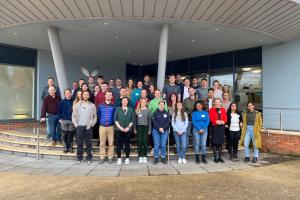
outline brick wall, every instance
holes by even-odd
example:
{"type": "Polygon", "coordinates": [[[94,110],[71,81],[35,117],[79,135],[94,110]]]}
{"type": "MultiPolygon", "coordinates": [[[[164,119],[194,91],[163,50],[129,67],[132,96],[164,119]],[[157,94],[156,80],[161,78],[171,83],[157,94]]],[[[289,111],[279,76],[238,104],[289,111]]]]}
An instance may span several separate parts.
{"type": "Polygon", "coordinates": [[[35,126],[38,122],[35,120],[31,121],[16,121],[8,122],[10,121],[6,122],[0,122],[0,131],[7,130],[14,130],[24,128],[31,128],[35,126]]]}
{"type": "Polygon", "coordinates": [[[277,130],[268,130],[269,134],[266,132],[262,132],[262,151],[267,152],[282,154],[296,155],[300,155],[300,132],[291,132],[285,131],[281,132],[277,130]]]}

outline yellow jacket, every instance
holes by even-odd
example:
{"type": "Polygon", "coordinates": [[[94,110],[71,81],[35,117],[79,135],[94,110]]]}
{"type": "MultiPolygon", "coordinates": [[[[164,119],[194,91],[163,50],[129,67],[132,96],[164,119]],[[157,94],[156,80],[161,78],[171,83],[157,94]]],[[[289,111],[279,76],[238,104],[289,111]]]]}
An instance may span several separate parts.
{"type": "MultiPolygon", "coordinates": [[[[258,149],[261,149],[262,145],[261,140],[261,131],[260,133],[263,124],[262,119],[262,114],[260,112],[256,111],[254,126],[254,132],[255,144],[258,149]]],[[[244,141],[247,130],[247,114],[245,111],[243,114],[243,125],[241,137],[240,141],[242,146],[244,146],[244,141]]],[[[250,146],[252,149],[253,145],[252,142],[251,140],[250,146]]]]}

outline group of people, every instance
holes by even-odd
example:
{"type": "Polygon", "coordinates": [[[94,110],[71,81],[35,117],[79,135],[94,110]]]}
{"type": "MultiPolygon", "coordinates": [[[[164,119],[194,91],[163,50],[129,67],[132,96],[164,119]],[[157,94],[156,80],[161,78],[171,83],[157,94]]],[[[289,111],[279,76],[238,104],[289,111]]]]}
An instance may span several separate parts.
{"type": "Polygon", "coordinates": [[[48,84],[42,94],[43,103],[41,113],[41,121],[47,121],[48,138],[52,137],[52,147],[61,142],[62,136],[64,145],[64,153],[73,152],[73,138],[76,134],[77,148],[77,163],[81,163],[83,159],[83,147],[85,143],[87,155],[86,159],[89,164],[92,159],[92,138],[99,138],[100,158],[100,163],[104,163],[107,159],[111,165],[114,161],[114,143],[116,143],[117,165],[130,164],[130,143],[133,135],[137,135],[138,159],[139,163],[148,163],[147,156],[150,145],[153,149],[154,157],[153,164],[160,162],[166,163],[166,148],[168,140],[176,144],[176,152],[178,156],[178,163],[183,164],[187,163],[186,155],[190,144],[190,135],[192,135],[192,143],[194,150],[196,163],[208,163],[206,156],[207,152],[206,147],[211,146],[213,150],[214,162],[224,162],[222,156],[223,144],[226,143],[231,161],[237,161],[239,140],[244,147],[245,163],[250,161],[250,146],[254,149],[253,163],[257,162],[261,145],[261,139],[260,130],[262,126],[262,118],[261,113],[255,110],[253,103],[249,102],[247,111],[241,113],[238,108],[238,104],[231,101],[231,87],[227,85],[222,86],[218,80],[213,81],[212,88],[208,87],[208,80],[203,78],[198,86],[198,78],[194,77],[190,81],[187,77],[183,79],[178,75],[169,75],[169,84],[165,85],[162,90],[157,89],[150,79],[150,75],[145,75],[143,81],[139,81],[135,84],[133,80],[129,79],[126,87],[122,87],[122,82],[120,78],[106,82],[102,76],[95,78],[90,76],[87,81],[81,79],[72,83],[72,89],[64,89],[64,98],[61,100],[59,88],[54,85],[54,78],[48,77],[48,84]],[[122,160],[122,151],[123,147],[125,151],[125,161],[122,160]]]}

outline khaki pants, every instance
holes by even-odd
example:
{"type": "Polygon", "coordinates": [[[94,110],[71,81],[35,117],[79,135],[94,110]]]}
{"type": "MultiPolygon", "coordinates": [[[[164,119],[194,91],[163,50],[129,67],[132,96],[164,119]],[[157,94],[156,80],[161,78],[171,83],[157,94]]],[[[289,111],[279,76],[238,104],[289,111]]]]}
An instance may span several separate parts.
{"type": "Polygon", "coordinates": [[[100,159],[104,159],[106,155],[106,141],[108,140],[109,147],[108,150],[108,158],[113,158],[114,154],[114,126],[107,127],[101,126],[99,128],[100,147],[100,159]]]}

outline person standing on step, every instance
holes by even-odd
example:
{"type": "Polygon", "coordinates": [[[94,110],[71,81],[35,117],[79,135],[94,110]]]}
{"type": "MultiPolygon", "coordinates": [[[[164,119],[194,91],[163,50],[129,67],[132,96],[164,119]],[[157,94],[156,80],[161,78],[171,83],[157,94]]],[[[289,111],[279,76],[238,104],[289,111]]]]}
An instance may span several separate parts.
{"type": "Polygon", "coordinates": [[[228,118],[226,125],[225,125],[229,132],[228,133],[228,150],[231,162],[232,161],[238,161],[237,155],[238,151],[238,144],[240,139],[241,133],[241,127],[243,126],[242,117],[242,116],[238,108],[236,103],[231,103],[227,112],[227,120],[228,118]]]}
{"type": "Polygon", "coordinates": [[[114,117],[115,107],[113,103],[112,102],[112,92],[110,91],[106,91],[105,96],[105,102],[100,104],[99,103],[98,110],[99,130],[100,146],[100,164],[103,164],[105,160],[106,152],[106,143],[108,140],[108,146],[109,144],[108,151],[108,163],[111,164],[113,163],[114,151],[114,117]]]}
{"type": "Polygon", "coordinates": [[[225,129],[225,125],[227,121],[227,115],[226,110],[222,107],[221,106],[221,99],[217,97],[214,101],[214,107],[210,109],[209,114],[210,119],[212,126],[212,133],[211,131],[212,138],[212,142],[214,157],[214,162],[218,163],[219,162],[225,163],[224,162],[222,158],[222,146],[224,142],[225,129]],[[217,155],[217,150],[218,152],[218,158],[217,155]]]}
{"type": "Polygon", "coordinates": [[[131,97],[131,101],[133,106],[135,106],[137,101],[139,100],[141,96],[142,86],[143,86],[142,81],[138,81],[137,83],[137,87],[133,90],[132,90],[131,94],[129,94],[131,97]]]}
{"type": "Polygon", "coordinates": [[[123,147],[124,142],[125,144],[125,150],[126,156],[125,161],[125,165],[128,165],[130,161],[129,162],[130,148],[130,137],[133,130],[135,130],[135,116],[133,108],[129,106],[130,99],[126,96],[121,99],[121,106],[117,107],[115,112],[114,114],[114,118],[116,137],[116,143],[117,143],[116,147],[118,160],[117,161],[117,165],[121,165],[122,163],[121,155],[121,151],[123,147]]]}
{"type": "Polygon", "coordinates": [[[58,105],[61,100],[60,96],[56,95],[56,90],[54,86],[50,86],[49,89],[49,95],[44,98],[46,99],[44,99],[41,111],[41,121],[44,122],[46,121],[46,117],[48,121],[47,126],[50,126],[46,129],[49,129],[51,134],[52,140],[52,146],[56,146],[57,142],[60,142],[61,140],[60,136],[57,131],[58,123],[58,119],[57,115],[58,111],[58,105]]]}
{"type": "Polygon", "coordinates": [[[75,132],[75,128],[73,123],[72,122],[72,111],[73,103],[72,98],[71,89],[65,89],[64,91],[65,99],[59,102],[58,113],[58,120],[61,125],[63,135],[64,147],[63,153],[67,153],[68,152],[73,153],[73,137],[75,132]]]}
{"type": "Polygon", "coordinates": [[[83,159],[83,144],[85,143],[86,147],[87,155],[86,161],[87,159],[88,164],[91,162],[92,158],[92,127],[96,124],[97,120],[96,108],[94,104],[89,101],[90,96],[90,92],[88,90],[84,90],[82,94],[82,101],[77,104],[74,108],[72,115],[72,121],[75,127],[76,127],[77,139],[77,164],[81,163],[83,159]]]}
{"type": "Polygon", "coordinates": [[[249,150],[250,143],[254,150],[254,154],[253,158],[252,163],[257,163],[258,158],[259,154],[259,150],[262,146],[261,139],[261,134],[260,130],[261,130],[263,124],[262,120],[262,116],[260,112],[256,111],[252,102],[247,103],[248,108],[247,112],[243,113],[243,121],[244,125],[242,129],[241,140],[240,140],[242,145],[244,146],[244,150],[245,156],[244,162],[249,162],[250,160],[250,148],[249,150]]]}
{"type": "Polygon", "coordinates": [[[165,164],[166,164],[166,145],[168,138],[170,123],[170,117],[169,113],[165,110],[165,101],[161,100],[158,105],[158,109],[153,113],[152,118],[153,127],[152,132],[153,139],[154,145],[154,162],[152,163],[156,164],[158,163],[159,155],[159,150],[161,153],[161,162],[165,164]]]}
{"type": "Polygon", "coordinates": [[[199,152],[200,147],[201,147],[202,161],[203,163],[207,164],[206,155],[207,154],[206,150],[206,146],[208,131],[209,122],[210,122],[208,113],[204,108],[204,104],[201,100],[197,100],[194,105],[194,111],[192,114],[193,134],[193,142],[195,154],[196,163],[198,164],[200,163],[199,152]]]}
{"type": "Polygon", "coordinates": [[[137,120],[136,121],[137,138],[138,142],[138,151],[139,163],[147,163],[148,139],[148,135],[152,134],[151,133],[151,123],[152,125],[151,118],[151,113],[149,109],[147,107],[147,99],[145,98],[141,98],[138,103],[137,107],[135,111],[137,120]]]}
{"type": "Polygon", "coordinates": [[[188,116],[186,112],[184,110],[183,106],[181,102],[177,102],[176,105],[174,113],[172,114],[172,118],[171,122],[173,129],[173,133],[176,144],[176,150],[178,157],[178,163],[181,164],[185,164],[187,163],[186,158],[186,154],[187,146],[186,148],[187,141],[186,143],[187,135],[186,137],[187,132],[188,122],[188,116]]]}

